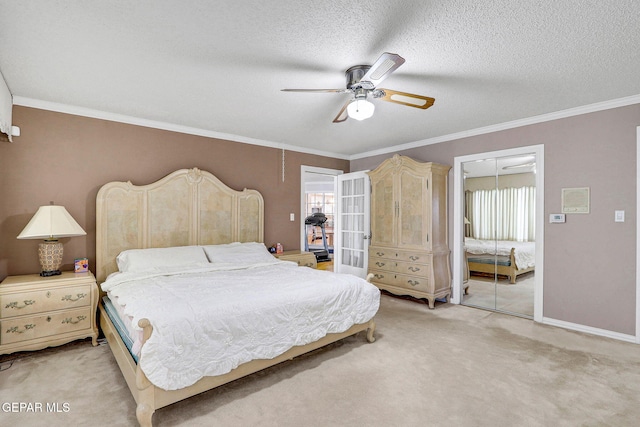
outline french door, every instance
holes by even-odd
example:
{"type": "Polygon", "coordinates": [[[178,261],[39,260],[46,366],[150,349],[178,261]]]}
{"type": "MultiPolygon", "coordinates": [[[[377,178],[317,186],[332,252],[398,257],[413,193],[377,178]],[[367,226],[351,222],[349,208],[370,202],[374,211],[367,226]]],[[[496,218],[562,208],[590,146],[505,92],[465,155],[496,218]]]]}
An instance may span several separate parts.
{"type": "Polygon", "coordinates": [[[353,173],[337,175],[337,204],[336,227],[334,259],[334,271],[342,273],[349,273],[364,278],[366,277],[368,265],[368,252],[370,233],[370,180],[365,170],[353,173]]]}

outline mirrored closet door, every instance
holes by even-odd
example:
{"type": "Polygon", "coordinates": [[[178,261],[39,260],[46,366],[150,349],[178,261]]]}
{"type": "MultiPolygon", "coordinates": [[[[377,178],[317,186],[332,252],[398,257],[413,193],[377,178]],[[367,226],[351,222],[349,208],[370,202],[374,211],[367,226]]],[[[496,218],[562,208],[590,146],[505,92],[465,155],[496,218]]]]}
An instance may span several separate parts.
{"type": "Polygon", "coordinates": [[[462,304],[532,318],[534,313],[535,208],[535,167],[536,161],[535,154],[479,160],[463,163],[464,179],[464,231],[465,293],[462,300],[462,304]]]}

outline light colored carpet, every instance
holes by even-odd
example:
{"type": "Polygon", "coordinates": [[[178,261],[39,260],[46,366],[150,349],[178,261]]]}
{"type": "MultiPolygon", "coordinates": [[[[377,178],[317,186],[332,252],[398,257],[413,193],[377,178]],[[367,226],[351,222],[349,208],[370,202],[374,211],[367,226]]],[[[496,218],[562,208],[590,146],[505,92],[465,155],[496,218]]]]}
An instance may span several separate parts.
{"type": "Polygon", "coordinates": [[[526,316],[533,318],[534,312],[534,290],[535,272],[530,272],[519,276],[515,284],[510,284],[508,279],[502,277],[496,282],[491,278],[474,275],[471,276],[466,284],[469,285],[468,294],[463,296],[463,303],[469,305],[485,308],[494,309],[526,316]]]}
{"type": "MultiPolygon", "coordinates": [[[[640,346],[537,324],[531,320],[438,302],[435,310],[429,310],[426,304],[384,296],[377,320],[377,341],[371,345],[359,335],[203,394],[159,410],[154,415],[155,426],[530,426],[633,426],[640,420],[640,346]]],[[[31,354],[10,363],[11,355],[2,357],[0,377],[1,402],[55,402],[68,405],[68,413],[10,413],[0,410],[0,425],[41,426],[135,426],[135,404],[107,345],[92,347],[87,340],[31,354]]]]}

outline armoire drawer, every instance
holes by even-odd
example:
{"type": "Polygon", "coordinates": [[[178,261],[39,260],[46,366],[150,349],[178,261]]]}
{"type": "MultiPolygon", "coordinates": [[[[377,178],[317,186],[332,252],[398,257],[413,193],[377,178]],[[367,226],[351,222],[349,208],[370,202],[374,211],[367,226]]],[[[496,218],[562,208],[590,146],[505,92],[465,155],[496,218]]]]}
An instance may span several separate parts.
{"type": "Polygon", "coordinates": [[[394,270],[396,273],[415,276],[424,277],[429,277],[431,272],[431,265],[427,264],[422,264],[399,261],[394,264],[396,264],[394,270]]]}
{"type": "Polygon", "coordinates": [[[377,270],[409,275],[424,277],[429,277],[431,272],[431,266],[426,264],[420,264],[404,262],[400,262],[384,259],[372,260],[370,267],[377,270]]]}
{"type": "Polygon", "coordinates": [[[373,277],[372,282],[376,283],[385,284],[398,287],[426,292],[431,292],[431,288],[429,285],[429,281],[427,277],[410,276],[387,271],[380,271],[372,270],[373,277]]]}
{"type": "Polygon", "coordinates": [[[395,274],[395,285],[401,287],[409,289],[421,291],[426,292],[434,292],[429,285],[429,281],[427,277],[407,276],[409,275],[395,274]]]}
{"type": "Polygon", "coordinates": [[[392,260],[410,263],[428,264],[432,264],[432,254],[416,251],[403,250],[391,248],[375,247],[370,247],[369,253],[371,266],[375,265],[375,262],[379,260],[392,260]]]}

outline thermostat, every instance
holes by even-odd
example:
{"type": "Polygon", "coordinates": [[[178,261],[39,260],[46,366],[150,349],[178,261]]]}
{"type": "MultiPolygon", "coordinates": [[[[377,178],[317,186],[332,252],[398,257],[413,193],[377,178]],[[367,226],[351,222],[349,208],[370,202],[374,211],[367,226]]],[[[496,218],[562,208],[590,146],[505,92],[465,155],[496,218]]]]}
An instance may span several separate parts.
{"type": "Polygon", "coordinates": [[[549,222],[552,223],[565,223],[565,214],[550,214],[550,217],[549,222]]]}

